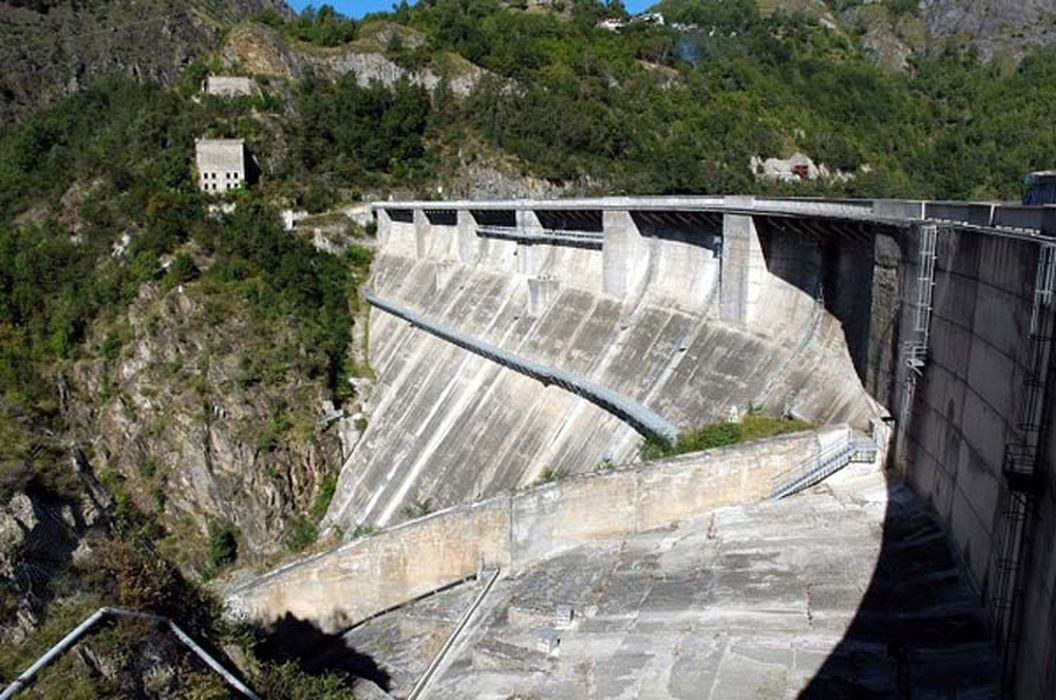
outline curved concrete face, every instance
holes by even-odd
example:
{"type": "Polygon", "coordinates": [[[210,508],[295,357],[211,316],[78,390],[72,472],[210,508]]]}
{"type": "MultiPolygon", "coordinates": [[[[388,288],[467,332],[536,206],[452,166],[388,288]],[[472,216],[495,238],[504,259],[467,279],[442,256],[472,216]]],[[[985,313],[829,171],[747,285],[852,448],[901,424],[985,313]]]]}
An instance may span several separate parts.
{"type": "MultiPolygon", "coordinates": [[[[741,253],[720,259],[722,227],[712,220],[665,228],[642,226],[626,212],[604,212],[603,248],[521,242],[480,235],[469,211],[458,211],[455,224],[419,210],[396,220],[381,216],[372,290],[379,297],[527,359],[572,372],[647,407],[682,430],[715,421],[754,406],[826,423],[841,421],[864,430],[879,411],[863,389],[848,353],[841,324],[825,310],[821,299],[822,255],[811,239],[775,229],[757,233],[751,220],[740,222],[741,253]],[[736,266],[744,266],[733,294],[724,292],[736,266]],[[720,300],[739,317],[728,321],[720,318],[720,300]]],[[[375,308],[371,315],[370,358],[378,378],[367,432],[344,466],[325,524],[350,532],[363,523],[384,526],[405,519],[404,510],[418,500],[444,507],[524,487],[547,471],[570,474],[594,471],[604,460],[625,461],[635,455],[642,439],[634,429],[592,402],[500,366],[375,308]]],[[[532,211],[516,212],[519,230],[545,231],[532,211]]]]}

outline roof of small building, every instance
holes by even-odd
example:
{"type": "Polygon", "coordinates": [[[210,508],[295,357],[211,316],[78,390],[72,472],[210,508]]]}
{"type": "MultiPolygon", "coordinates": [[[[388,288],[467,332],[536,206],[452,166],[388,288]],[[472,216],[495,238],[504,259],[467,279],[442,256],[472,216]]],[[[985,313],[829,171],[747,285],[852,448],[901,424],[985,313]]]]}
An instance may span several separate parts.
{"type": "Polygon", "coordinates": [[[208,171],[215,170],[225,170],[243,166],[245,159],[245,143],[243,139],[196,139],[196,161],[199,169],[208,171]]]}
{"type": "Polygon", "coordinates": [[[196,140],[196,145],[200,147],[208,147],[212,146],[221,147],[229,147],[244,146],[246,140],[242,139],[220,139],[200,138],[196,140]]]}

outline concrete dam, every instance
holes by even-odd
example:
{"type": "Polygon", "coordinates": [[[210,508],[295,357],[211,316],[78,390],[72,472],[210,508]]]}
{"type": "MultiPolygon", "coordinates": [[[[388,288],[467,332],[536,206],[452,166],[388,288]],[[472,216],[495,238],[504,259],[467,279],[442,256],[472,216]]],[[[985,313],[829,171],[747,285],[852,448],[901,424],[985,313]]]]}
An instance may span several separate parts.
{"type": "Polygon", "coordinates": [[[1056,208],[942,202],[668,197],[544,201],[388,202],[375,204],[379,242],[370,291],[369,355],[377,377],[367,429],[343,466],[324,526],[343,533],[383,529],[227,590],[228,609],[256,620],[310,619],[391,666],[394,695],[504,698],[521,691],[545,697],[1053,697],[1056,693],[1056,393],[1052,346],[1056,257],[1056,208]],[[658,439],[757,410],[809,420],[815,431],[652,463],[634,464],[644,439],[658,439]],[[760,506],[843,468],[819,489],[760,506]]]}
{"type": "MultiPolygon", "coordinates": [[[[637,452],[643,431],[666,435],[759,408],[799,416],[820,423],[847,422],[865,431],[883,411],[861,386],[840,320],[825,307],[869,303],[873,252],[846,232],[847,244],[827,252],[800,233],[770,228],[761,234],[750,217],[576,209],[548,210],[478,202],[478,208],[378,207],[380,245],[373,276],[370,356],[379,380],[366,434],[344,469],[326,522],[350,531],[360,525],[390,526],[412,502],[428,500],[443,507],[531,485],[545,472],[578,475],[604,462],[624,463],[637,452]],[[466,344],[487,345],[505,354],[499,363],[466,344]],[[573,375],[594,388],[589,392],[570,386],[573,375]],[[462,337],[459,344],[437,333],[441,327],[462,337]],[[566,387],[542,377],[564,372],[566,387]],[[828,266],[837,272],[824,280],[828,266]]],[[[861,361],[868,362],[867,342],[859,337],[861,361]]]]}

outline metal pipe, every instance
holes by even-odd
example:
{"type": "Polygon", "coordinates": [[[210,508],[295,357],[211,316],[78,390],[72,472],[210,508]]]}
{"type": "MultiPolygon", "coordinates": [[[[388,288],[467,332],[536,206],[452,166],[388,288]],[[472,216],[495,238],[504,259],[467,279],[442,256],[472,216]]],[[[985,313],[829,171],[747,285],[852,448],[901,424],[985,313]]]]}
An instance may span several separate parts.
{"type": "Polygon", "coordinates": [[[36,674],[69,648],[82,636],[108,614],[107,608],[103,607],[91,615],[61,640],[47,651],[33,664],[21,674],[0,693],[0,700],[8,700],[26,687],[32,681],[36,674]]]}
{"type": "Polygon", "coordinates": [[[231,686],[251,700],[259,700],[259,697],[233,674],[226,669],[200,646],[175,623],[170,619],[167,623],[172,632],[205,663],[231,686]]]}
{"type": "Polygon", "coordinates": [[[254,692],[201,647],[174,622],[169,618],[160,615],[120,608],[102,607],[86,619],[43,655],[0,693],[0,700],[8,700],[27,687],[39,671],[51,663],[74,644],[88,631],[106,617],[127,617],[145,619],[168,626],[177,638],[231,686],[251,700],[261,700],[254,692]]]}
{"type": "Polygon", "coordinates": [[[365,299],[373,306],[407,321],[412,325],[465,349],[497,362],[548,385],[555,385],[584,398],[612,413],[646,435],[654,435],[673,443],[678,438],[678,430],[674,425],[655,412],[629,397],[614,391],[576,373],[547,365],[516,354],[429,318],[409,308],[383,299],[371,293],[365,293],[365,299]]]}

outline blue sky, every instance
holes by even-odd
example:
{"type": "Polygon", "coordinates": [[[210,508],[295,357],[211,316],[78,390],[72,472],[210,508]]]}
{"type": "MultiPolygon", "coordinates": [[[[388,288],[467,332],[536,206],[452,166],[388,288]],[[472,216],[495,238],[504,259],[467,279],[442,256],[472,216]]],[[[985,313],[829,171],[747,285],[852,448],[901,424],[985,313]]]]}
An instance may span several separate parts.
{"type": "MultiPolygon", "coordinates": [[[[323,4],[330,4],[343,14],[353,17],[359,17],[370,12],[390,10],[393,4],[393,0],[331,0],[327,2],[320,0],[313,2],[305,0],[290,0],[290,5],[299,11],[307,5],[311,4],[317,7],[323,4]]],[[[630,12],[639,12],[655,2],[655,0],[625,0],[625,5],[630,12]]]]}

